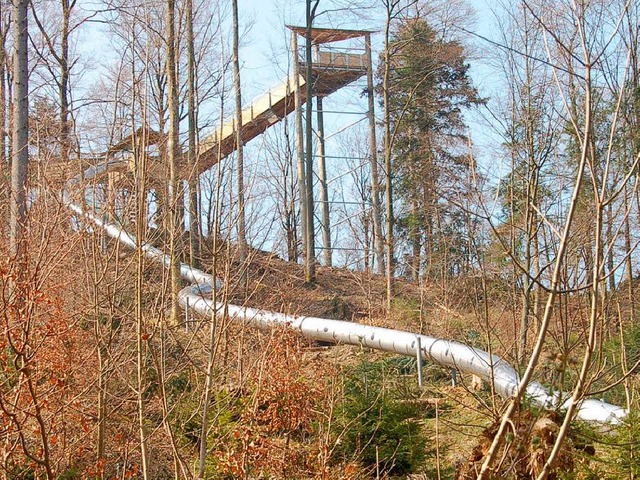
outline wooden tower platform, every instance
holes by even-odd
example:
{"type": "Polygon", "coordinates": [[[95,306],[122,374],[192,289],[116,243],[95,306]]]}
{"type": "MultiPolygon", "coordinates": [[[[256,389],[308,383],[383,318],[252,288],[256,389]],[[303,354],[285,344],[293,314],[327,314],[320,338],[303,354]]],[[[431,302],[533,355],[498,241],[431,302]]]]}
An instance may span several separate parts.
{"type": "MultiPolygon", "coordinates": [[[[361,30],[341,30],[321,28],[312,28],[311,33],[312,42],[315,47],[312,67],[313,73],[313,90],[315,96],[326,97],[365,75],[367,71],[367,60],[365,54],[346,51],[335,51],[322,48],[327,44],[367,36],[372,32],[361,30]]],[[[244,144],[263,133],[295,110],[295,100],[296,88],[299,92],[302,105],[306,102],[306,84],[307,80],[303,74],[294,74],[255,100],[242,111],[242,140],[244,144]]],[[[181,164],[181,175],[186,178],[196,174],[201,174],[235,151],[236,147],[235,134],[235,120],[223,124],[199,144],[197,165],[181,164]]],[[[300,72],[305,72],[306,62],[294,51],[300,72]]],[[[306,35],[305,27],[287,26],[290,30],[299,35],[306,35]]]]}

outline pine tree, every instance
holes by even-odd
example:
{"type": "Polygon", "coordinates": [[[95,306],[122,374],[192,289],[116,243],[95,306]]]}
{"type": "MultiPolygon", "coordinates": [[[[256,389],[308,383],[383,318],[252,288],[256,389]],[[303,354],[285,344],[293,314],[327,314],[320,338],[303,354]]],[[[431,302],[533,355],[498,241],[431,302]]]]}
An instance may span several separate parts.
{"type": "MultiPolygon", "coordinates": [[[[458,267],[437,263],[446,253],[460,255],[465,243],[458,233],[463,224],[447,201],[448,194],[460,184],[460,180],[466,177],[470,166],[466,154],[460,147],[466,144],[466,127],[463,116],[463,109],[483,103],[469,77],[464,48],[458,41],[446,39],[423,18],[409,18],[401,21],[390,42],[388,90],[390,94],[390,118],[392,137],[391,149],[397,196],[405,210],[397,215],[397,226],[408,238],[412,248],[411,263],[412,276],[417,279],[422,269],[422,253],[424,248],[427,263],[437,269],[434,273],[451,273],[458,267]]],[[[384,69],[384,58],[380,70],[384,69]]]]}

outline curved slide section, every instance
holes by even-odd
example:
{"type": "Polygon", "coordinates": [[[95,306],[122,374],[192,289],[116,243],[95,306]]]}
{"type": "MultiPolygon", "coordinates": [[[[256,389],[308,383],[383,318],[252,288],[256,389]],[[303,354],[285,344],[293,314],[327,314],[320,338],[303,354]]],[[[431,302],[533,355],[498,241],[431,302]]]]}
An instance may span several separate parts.
{"type": "MultiPolygon", "coordinates": [[[[421,357],[445,367],[458,369],[465,373],[474,374],[494,384],[496,391],[505,398],[515,395],[520,379],[518,372],[502,358],[484,351],[456,342],[404,331],[364,325],[351,322],[312,317],[296,316],[252,308],[213,302],[210,298],[215,281],[211,275],[182,263],[180,269],[183,278],[194,284],[180,291],[179,300],[182,306],[209,317],[216,311],[220,311],[226,307],[230,316],[249,325],[264,329],[279,325],[294,329],[309,339],[361,346],[402,355],[416,357],[420,348],[421,357]]],[[[68,190],[82,181],[99,176],[118,162],[108,162],[88,169],[80,176],[70,180],[63,195],[64,202],[78,217],[89,221],[103,230],[109,236],[132,248],[137,248],[137,239],[120,227],[106,222],[72,201],[68,190]]],[[[585,399],[578,408],[577,419],[606,423],[617,423],[628,414],[624,408],[596,399],[585,399]]],[[[560,392],[551,393],[539,382],[530,382],[525,393],[535,405],[546,409],[565,408],[571,400],[570,395],[560,392]]],[[[170,263],[170,256],[150,245],[143,244],[142,249],[147,257],[168,267],[170,263]]],[[[214,288],[220,288],[216,279],[214,288]]]]}
{"type": "MultiPolygon", "coordinates": [[[[506,399],[516,393],[520,377],[518,372],[502,358],[484,351],[456,342],[404,331],[364,325],[352,322],[312,317],[297,316],[229,304],[227,307],[230,317],[255,327],[265,329],[277,325],[285,326],[294,329],[309,339],[361,346],[407,356],[416,357],[420,347],[422,357],[444,367],[457,369],[465,373],[474,374],[493,383],[497,392],[506,399]]],[[[626,409],[597,399],[585,399],[577,411],[577,419],[606,423],[617,423],[626,416],[626,409]]],[[[180,293],[180,302],[183,307],[190,308],[200,314],[210,316],[214,310],[222,311],[226,306],[220,302],[216,303],[204,296],[211,293],[211,287],[194,286],[184,288],[180,293]]],[[[525,395],[536,405],[544,409],[566,408],[570,399],[563,402],[569,395],[561,393],[550,394],[544,386],[537,382],[530,382],[525,395]]]]}

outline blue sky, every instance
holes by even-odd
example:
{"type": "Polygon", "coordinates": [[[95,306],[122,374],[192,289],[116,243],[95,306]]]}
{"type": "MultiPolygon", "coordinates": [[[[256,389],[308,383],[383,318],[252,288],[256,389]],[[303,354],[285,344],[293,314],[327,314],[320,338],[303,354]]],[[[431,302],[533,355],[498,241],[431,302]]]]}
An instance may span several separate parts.
{"type": "MultiPolygon", "coordinates": [[[[289,2],[282,0],[240,0],[240,18],[247,30],[243,38],[241,53],[243,92],[243,103],[248,104],[250,100],[264,92],[284,78],[288,59],[289,31],[284,28],[284,23],[302,25],[304,21],[305,1],[301,0],[289,2]]],[[[492,153],[500,143],[485,125],[482,114],[470,112],[467,116],[480,168],[494,177],[506,172],[492,153]]],[[[478,87],[482,96],[488,97],[497,89],[498,81],[492,75],[492,70],[485,59],[486,47],[481,40],[469,36],[468,41],[474,46],[469,61],[474,82],[478,87]]],[[[370,18],[355,20],[344,14],[331,14],[320,18],[315,25],[381,31],[384,26],[383,9],[381,3],[377,12],[365,12],[370,18]]],[[[366,107],[364,98],[360,96],[363,83],[350,86],[332,95],[325,100],[325,110],[363,111],[366,107]]],[[[492,25],[491,3],[483,0],[470,1],[476,12],[473,30],[484,36],[490,36],[493,30],[492,25]]],[[[352,115],[325,115],[326,132],[338,131],[356,118],[352,115]]],[[[351,186],[338,182],[329,194],[334,200],[349,199],[351,186]]],[[[335,161],[331,166],[330,176],[339,177],[349,170],[343,161],[335,161]]],[[[345,135],[346,143],[362,141],[357,136],[366,137],[368,131],[355,128],[345,135]]],[[[258,137],[249,147],[253,157],[263,157],[262,142],[258,137]]],[[[349,150],[344,144],[345,140],[336,139],[329,149],[339,154],[349,150]]],[[[382,45],[382,33],[373,36],[374,61],[382,45]]]]}
{"type": "MultiPolygon", "coordinates": [[[[243,87],[245,103],[277,83],[284,77],[288,53],[289,33],[284,27],[284,23],[304,24],[305,0],[240,0],[240,18],[247,28],[241,52],[243,87]]],[[[484,58],[484,52],[490,47],[481,40],[471,37],[468,42],[473,43],[473,51],[470,60],[472,78],[483,96],[488,97],[497,90],[498,81],[484,58]]],[[[342,13],[324,15],[318,21],[318,26],[336,26],[380,31],[384,27],[383,8],[381,3],[377,11],[365,12],[369,19],[355,19],[342,13]]],[[[496,0],[470,0],[469,3],[476,13],[473,30],[484,36],[491,36],[494,24],[491,8],[497,6],[496,0]]],[[[495,140],[488,136],[486,128],[481,128],[481,118],[476,114],[469,114],[468,118],[474,134],[474,140],[482,151],[482,144],[494,144],[495,140]]],[[[378,34],[373,36],[374,50],[381,49],[382,35],[378,34]]]]}
{"type": "MultiPolygon", "coordinates": [[[[304,24],[305,0],[239,0],[241,28],[245,30],[240,54],[242,66],[243,102],[247,106],[252,99],[262,94],[286,77],[289,52],[290,33],[283,25],[288,24],[304,24]]],[[[490,153],[499,144],[482,122],[481,115],[470,113],[468,117],[477,155],[485,171],[491,171],[494,177],[503,170],[490,153]]],[[[375,11],[365,12],[367,19],[350,17],[344,12],[333,13],[322,16],[317,22],[318,26],[365,29],[380,32],[384,26],[383,8],[380,1],[375,11]]],[[[497,82],[490,74],[491,70],[484,58],[484,44],[471,37],[468,42],[474,45],[470,60],[474,82],[479,87],[482,96],[490,96],[496,88],[497,82]]],[[[365,111],[365,100],[361,95],[363,84],[362,81],[333,94],[325,102],[325,110],[365,111]]],[[[356,129],[337,136],[330,147],[329,154],[344,155],[349,151],[354,151],[353,144],[366,141],[367,128],[356,129]]],[[[489,8],[493,2],[482,0],[470,1],[476,12],[476,20],[474,30],[483,35],[490,35],[492,20],[489,8]]],[[[256,175],[260,175],[266,168],[265,136],[254,139],[249,145],[249,156],[261,165],[256,175]]],[[[334,133],[348,124],[359,121],[355,115],[327,114],[325,120],[327,134],[334,133]]],[[[98,35],[88,34],[89,40],[82,48],[95,49],[94,58],[111,55],[98,35]]],[[[341,182],[336,182],[331,194],[335,200],[350,200],[351,186],[341,182]]],[[[345,162],[337,160],[330,167],[334,177],[338,178],[350,168],[345,162]]],[[[374,60],[381,48],[382,33],[373,36],[374,60]]],[[[227,54],[230,50],[230,18],[225,35],[227,54]]],[[[204,118],[204,123],[208,123],[213,118],[204,118]]],[[[203,133],[208,134],[211,125],[203,133]]],[[[326,4],[327,0],[322,0],[321,5],[326,4]]],[[[233,111],[228,108],[227,115],[233,111]]],[[[361,122],[360,127],[367,126],[361,122]]]]}

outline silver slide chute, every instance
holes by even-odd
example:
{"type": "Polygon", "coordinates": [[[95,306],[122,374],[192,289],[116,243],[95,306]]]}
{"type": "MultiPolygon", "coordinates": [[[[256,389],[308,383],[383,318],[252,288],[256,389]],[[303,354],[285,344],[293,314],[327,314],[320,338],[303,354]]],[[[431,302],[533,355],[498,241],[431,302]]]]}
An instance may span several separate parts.
{"type": "MultiPolygon", "coordinates": [[[[206,316],[211,316],[214,310],[220,311],[226,307],[230,317],[255,327],[265,329],[277,325],[285,326],[297,331],[309,339],[361,346],[402,355],[417,357],[419,344],[421,357],[444,367],[457,369],[464,373],[476,375],[494,384],[496,392],[506,399],[514,395],[521,378],[518,372],[502,358],[479,349],[457,342],[399,330],[364,325],[352,322],[312,317],[298,316],[240,306],[215,303],[210,299],[214,283],[212,275],[182,263],[180,269],[182,278],[194,284],[180,291],[179,300],[182,307],[206,316]]],[[[86,170],[79,176],[69,181],[62,200],[81,219],[88,220],[111,237],[132,248],[136,248],[137,244],[135,237],[120,227],[106,222],[72,201],[69,191],[73,186],[81,186],[81,180],[88,180],[109,170],[113,166],[122,164],[121,160],[104,163],[86,170]]],[[[604,423],[617,423],[628,414],[625,408],[597,399],[585,399],[581,403],[576,415],[578,419],[604,423]]],[[[561,392],[551,392],[539,382],[530,382],[526,390],[526,395],[534,405],[547,409],[566,409],[571,399],[569,394],[561,392]]],[[[168,267],[170,263],[170,257],[157,248],[143,243],[142,248],[147,257],[168,267]]],[[[216,279],[216,289],[220,285],[216,279]]]]}

